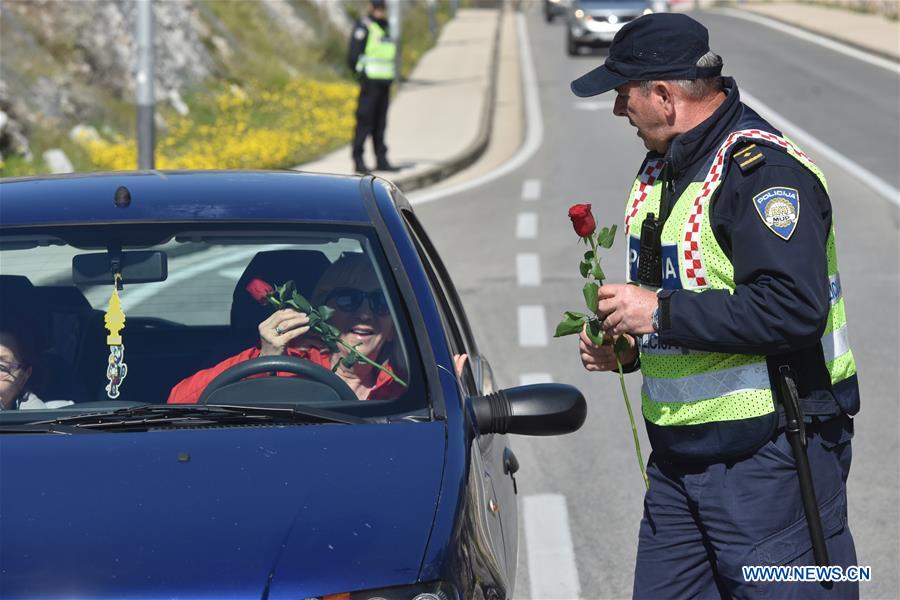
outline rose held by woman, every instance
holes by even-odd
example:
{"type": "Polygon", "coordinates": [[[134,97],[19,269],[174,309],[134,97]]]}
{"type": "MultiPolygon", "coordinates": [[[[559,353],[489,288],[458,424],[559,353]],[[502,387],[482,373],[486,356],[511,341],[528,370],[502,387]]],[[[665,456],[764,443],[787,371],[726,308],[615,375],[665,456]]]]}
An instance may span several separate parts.
{"type": "Polygon", "coordinates": [[[578,236],[584,238],[593,234],[596,228],[596,224],[591,211],[591,204],[575,204],[568,210],[568,215],[572,221],[575,230],[578,236]]]}
{"type": "Polygon", "coordinates": [[[266,305],[268,297],[273,294],[275,290],[270,284],[259,278],[254,278],[249,281],[245,288],[254,300],[263,305],[266,305]]]}

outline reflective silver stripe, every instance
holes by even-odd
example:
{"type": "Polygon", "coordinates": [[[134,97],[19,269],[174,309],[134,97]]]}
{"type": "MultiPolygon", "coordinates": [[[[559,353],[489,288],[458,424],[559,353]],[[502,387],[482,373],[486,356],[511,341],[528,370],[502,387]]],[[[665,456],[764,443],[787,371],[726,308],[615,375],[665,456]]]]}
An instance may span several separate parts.
{"type": "Polygon", "coordinates": [[[850,351],[848,331],[848,326],[845,324],[839,328],[823,335],[821,341],[824,357],[826,362],[830,362],[850,351]]]}
{"type": "Polygon", "coordinates": [[[709,399],[751,390],[769,390],[771,386],[765,361],[730,369],[673,379],[644,377],[642,390],[652,401],[666,403],[686,403],[709,399]]]}
{"type": "Polygon", "coordinates": [[[831,305],[834,305],[842,299],[842,290],[839,273],[835,273],[834,275],[829,277],[829,293],[831,305]]]}
{"type": "Polygon", "coordinates": [[[707,354],[707,352],[698,351],[674,345],[660,344],[657,333],[642,335],[640,339],[640,350],[642,353],[654,356],[674,356],[676,355],[697,357],[707,354]]]}

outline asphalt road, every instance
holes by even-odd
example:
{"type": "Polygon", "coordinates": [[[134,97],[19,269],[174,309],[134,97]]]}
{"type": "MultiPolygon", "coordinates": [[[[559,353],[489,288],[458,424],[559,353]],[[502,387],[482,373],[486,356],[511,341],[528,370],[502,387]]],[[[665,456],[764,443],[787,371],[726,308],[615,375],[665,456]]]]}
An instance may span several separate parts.
{"type": "MultiPolygon", "coordinates": [[[[516,479],[525,510],[520,512],[520,560],[517,598],[629,598],[643,490],[618,381],[614,375],[587,374],[580,365],[574,338],[553,339],[552,330],[565,309],[581,310],[580,248],[565,213],[570,204],[590,201],[601,226],[621,222],[625,196],[645,151],[628,122],[612,116],[610,95],[581,101],[568,92],[569,81],[602,62],[603,52],[571,58],[565,55],[563,24],[545,24],[535,9],[526,18],[543,122],[543,137],[539,150],[519,169],[478,188],[419,206],[417,210],[455,279],[483,353],[490,358],[499,384],[507,388],[524,380],[549,379],[576,385],[588,396],[589,418],[580,432],[563,438],[516,438],[512,442],[522,467],[516,479]],[[548,494],[562,499],[569,532],[551,542],[536,536],[550,525],[528,508],[530,500],[548,494]],[[558,562],[535,559],[538,545],[571,541],[572,565],[564,564],[567,552],[557,552],[558,562]],[[546,322],[520,320],[543,310],[546,322]]],[[[845,162],[810,153],[827,175],[835,211],[839,257],[853,348],[859,365],[863,408],[857,419],[853,469],[850,476],[850,518],[861,565],[871,565],[874,580],[861,586],[865,598],[900,598],[900,562],[898,456],[898,330],[898,208],[869,188],[848,165],[850,161],[873,173],[893,187],[898,187],[898,105],[900,90],[897,74],[756,24],[721,14],[701,13],[697,17],[712,29],[712,48],[724,56],[727,74],[735,76],[743,91],[778,111],[791,124],[775,123],[796,139],[796,127],[847,158],[845,162]]],[[[610,282],[623,280],[625,253],[621,235],[603,263],[610,282]]],[[[639,375],[627,377],[633,407],[639,411],[639,375]]],[[[639,423],[644,459],[650,447],[639,423]]]]}

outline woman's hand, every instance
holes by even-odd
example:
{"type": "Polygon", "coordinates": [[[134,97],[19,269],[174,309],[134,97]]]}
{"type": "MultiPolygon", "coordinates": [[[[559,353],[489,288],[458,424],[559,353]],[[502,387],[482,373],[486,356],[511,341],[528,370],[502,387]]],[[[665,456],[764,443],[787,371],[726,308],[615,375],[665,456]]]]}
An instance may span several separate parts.
{"type": "Polygon", "coordinates": [[[282,309],[275,312],[258,326],[261,346],[260,356],[275,356],[284,354],[287,348],[292,341],[304,335],[310,330],[309,323],[309,318],[307,314],[290,309],[282,309]]]}
{"type": "MultiPolygon", "coordinates": [[[[580,338],[579,351],[584,368],[589,371],[616,371],[618,367],[614,350],[614,342],[620,336],[604,335],[603,345],[598,346],[592,342],[583,328],[580,338]]],[[[637,351],[635,339],[629,335],[624,335],[628,342],[629,348],[619,359],[623,365],[632,363],[637,357],[637,351]]]]}

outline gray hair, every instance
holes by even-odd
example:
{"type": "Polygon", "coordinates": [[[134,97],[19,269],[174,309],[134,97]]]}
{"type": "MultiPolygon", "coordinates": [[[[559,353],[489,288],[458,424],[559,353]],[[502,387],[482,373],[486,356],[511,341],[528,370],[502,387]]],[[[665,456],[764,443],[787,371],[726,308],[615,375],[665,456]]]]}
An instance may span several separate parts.
{"type": "MultiPolygon", "coordinates": [[[[721,75],[707,78],[687,80],[670,80],[667,82],[677,85],[684,91],[686,96],[693,100],[699,100],[723,90],[723,84],[721,75]]],[[[722,57],[710,51],[700,58],[695,65],[698,67],[721,67],[723,63],[722,57]]],[[[640,90],[645,94],[649,92],[654,82],[655,81],[644,80],[640,82],[640,90]]]]}

